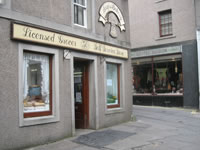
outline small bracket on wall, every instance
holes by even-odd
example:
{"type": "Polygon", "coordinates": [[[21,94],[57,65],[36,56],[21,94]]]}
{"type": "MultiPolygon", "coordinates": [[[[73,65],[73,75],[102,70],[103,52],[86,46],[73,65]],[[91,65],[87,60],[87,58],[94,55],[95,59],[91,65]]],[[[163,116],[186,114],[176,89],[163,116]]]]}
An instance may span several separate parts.
{"type": "Polygon", "coordinates": [[[71,52],[68,50],[64,50],[64,51],[63,55],[65,60],[69,60],[71,57],[71,52]]]}
{"type": "Polygon", "coordinates": [[[105,62],[105,57],[104,56],[100,56],[100,62],[101,64],[105,62]]]}

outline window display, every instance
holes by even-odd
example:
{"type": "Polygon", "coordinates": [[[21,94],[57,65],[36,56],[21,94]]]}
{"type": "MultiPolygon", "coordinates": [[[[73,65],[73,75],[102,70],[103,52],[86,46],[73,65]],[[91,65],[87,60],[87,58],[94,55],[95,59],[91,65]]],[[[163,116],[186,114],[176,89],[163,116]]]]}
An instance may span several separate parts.
{"type": "Polygon", "coordinates": [[[107,66],[107,74],[106,83],[107,89],[106,87],[107,91],[107,104],[109,108],[112,104],[112,106],[117,106],[115,107],[119,106],[119,100],[120,102],[119,95],[119,65],[115,64],[108,63],[107,66]]]}
{"type": "Polygon", "coordinates": [[[156,60],[151,59],[154,61],[144,64],[134,64],[133,67],[133,79],[134,93],[141,93],[146,94],[144,93],[155,94],[173,94],[171,93],[178,94],[183,93],[183,82],[182,67],[182,63],[180,59],[164,60],[156,60]]]}
{"type": "Polygon", "coordinates": [[[51,94],[50,90],[51,76],[50,77],[51,63],[50,56],[48,55],[32,53],[25,52],[23,58],[24,56],[23,67],[23,80],[24,85],[23,92],[24,101],[23,99],[24,109],[24,117],[33,117],[40,116],[43,114],[40,112],[48,112],[42,115],[50,115],[51,113],[51,94]]]}

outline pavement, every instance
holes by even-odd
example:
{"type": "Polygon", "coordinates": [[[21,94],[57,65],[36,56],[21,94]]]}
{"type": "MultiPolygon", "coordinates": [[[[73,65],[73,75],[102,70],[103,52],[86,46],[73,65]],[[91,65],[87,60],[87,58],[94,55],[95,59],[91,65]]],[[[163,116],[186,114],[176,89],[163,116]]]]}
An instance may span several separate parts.
{"type": "Polygon", "coordinates": [[[76,132],[77,136],[52,143],[40,146],[27,149],[25,150],[200,150],[200,112],[195,111],[190,109],[170,108],[154,107],[138,106],[133,106],[133,120],[129,122],[107,128],[98,130],[77,130],[76,132]]]}

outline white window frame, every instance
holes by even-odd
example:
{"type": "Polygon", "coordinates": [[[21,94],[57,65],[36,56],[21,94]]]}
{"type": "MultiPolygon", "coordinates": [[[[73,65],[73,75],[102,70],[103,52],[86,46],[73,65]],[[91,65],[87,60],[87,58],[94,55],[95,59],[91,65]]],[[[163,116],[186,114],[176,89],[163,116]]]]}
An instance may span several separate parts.
{"type": "Polygon", "coordinates": [[[124,88],[125,90],[125,86],[124,71],[125,73],[124,66],[124,61],[122,60],[120,60],[112,58],[105,58],[104,65],[104,87],[105,91],[104,89],[105,95],[104,97],[105,101],[105,114],[110,114],[119,112],[123,112],[126,110],[124,109],[125,103],[125,96],[124,92],[125,94],[124,88]],[[120,105],[119,107],[109,108],[108,109],[107,100],[107,63],[117,64],[120,65],[120,85],[119,89],[120,93],[120,105]]]}
{"type": "Polygon", "coordinates": [[[53,122],[57,122],[60,120],[59,109],[59,55],[58,50],[50,48],[46,48],[41,46],[34,46],[29,44],[25,44],[19,43],[19,55],[18,59],[19,77],[19,125],[20,127],[33,125],[49,123],[53,122]],[[24,51],[29,52],[34,52],[38,53],[49,54],[53,55],[52,66],[52,110],[52,115],[46,116],[28,118],[24,118],[23,93],[23,57],[24,51]]]}
{"type": "Polygon", "coordinates": [[[74,2],[74,0],[72,0],[73,2],[72,1],[73,5],[73,24],[77,26],[87,28],[87,0],[85,0],[85,6],[74,2]],[[84,25],[82,25],[75,23],[74,17],[75,19],[74,13],[75,9],[74,8],[75,5],[79,7],[85,8],[84,9],[84,10],[83,14],[84,12],[83,17],[84,17],[83,22],[84,25]]]}

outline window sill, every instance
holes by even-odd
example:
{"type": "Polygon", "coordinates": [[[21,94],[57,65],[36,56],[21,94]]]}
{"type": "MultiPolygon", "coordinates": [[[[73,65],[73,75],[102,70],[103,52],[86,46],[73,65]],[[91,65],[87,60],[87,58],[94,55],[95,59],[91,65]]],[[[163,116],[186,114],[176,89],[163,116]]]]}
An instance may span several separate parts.
{"type": "Polygon", "coordinates": [[[126,111],[124,109],[119,107],[120,108],[112,108],[108,109],[108,107],[105,114],[107,115],[117,113],[122,113],[126,111]]]}
{"type": "Polygon", "coordinates": [[[23,122],[20,123],[20,127],[29,126],[43,124],[50,123],[59,122],[59,117],[57,116],[46,116],[44,117],[39,117],[25,118],[24,117],[23,122]]]}
{"type": "Polygon", "coordinates": [[[167,39],[176,38],[176,35],[169,35],[171,36],[159,37],[155,39],[156,41],[163,40],[167,39]]]}
{"type": "Polygon", "coordinates": [[[74,23],[74,26],[77,27],[85,29],[87,29],[87,26],[84,26],[77,24],[74,23]]]}

